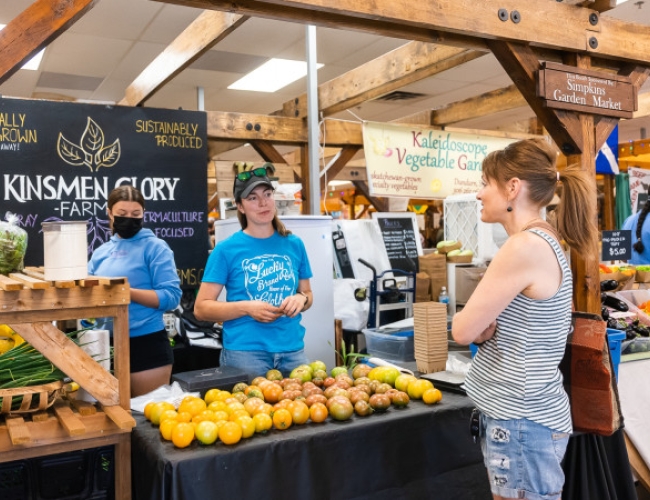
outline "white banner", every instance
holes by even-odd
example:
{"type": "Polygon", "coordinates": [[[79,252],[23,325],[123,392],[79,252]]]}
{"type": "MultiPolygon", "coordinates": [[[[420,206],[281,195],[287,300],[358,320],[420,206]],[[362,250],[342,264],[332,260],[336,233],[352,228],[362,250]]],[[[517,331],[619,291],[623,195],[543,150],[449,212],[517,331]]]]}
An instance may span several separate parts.
{"type": "Polygon", "coordinates": [[[492,151],[503,148],[517,139],[460,133],[419,127],[372,122],[364,122],[363,127],[364,147],[370,193],[374,196],[397,196],[424,199],[443,199],[452,194],[475,193],[481,188],[482,162],[486,155],[492,151]]]}
{"type": "Polygon", "coordinates": [[[636,213],[638,206],[639,195],[647,195],[650,187],[650,171],[638,168],[628,168],[631,205],[632,213],[636,213]]]}

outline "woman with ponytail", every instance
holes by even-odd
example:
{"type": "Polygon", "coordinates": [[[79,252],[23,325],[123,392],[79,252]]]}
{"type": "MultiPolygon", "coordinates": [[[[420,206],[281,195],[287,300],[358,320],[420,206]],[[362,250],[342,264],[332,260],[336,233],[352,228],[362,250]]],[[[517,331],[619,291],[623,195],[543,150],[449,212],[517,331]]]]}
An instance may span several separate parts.
{"type": "Polygon", "coordinates": [[[251,379],[272,369],[278,369],[287,377],[293,368],[308,362],[304,352],[305,328],[300,324],[301,314],[311,306],[313,299],[310,283],[312,273],[303,241],[289,231],[277,217],[273,187],[264,166],[237,174],[233,189],[241,230],[216,245],[208,260],[195,304],[194,314],[199,320],[223,322],[223,347],[220,358],[220,366],[233,366],[246,371],[251,379]],[[224,287],[227,292],[226,302],[217,300],[224,287]]]}
{"type": "Polygon", "coordinates": [[[632,238],[634,242],[632,246],[632,257],[629,262],[635,265],[646,265],[650,264],[650,220],[646,221],[647,217],[650,212],[650,192],[648,198],[642,210],[632,215],[625,220],[622,230],[631,230],[632,234],[632,238]]]}
{"type": "Polygon", "coordinates": [[[573,283],[567,259],[559,242],[560,237],[585,259],[595,259],[597,254],[596,197],[595,183],[577,166],[570,166],[559,172],[556,167],[557,150],[543,139],[528,139],[510,144],[504,149],[490,153],[483,161],[483,186],[476,196],[482,205],[481,218],[482,222],[502,224],[509,237],[495,256],[465,307],[453,317],[452,336],[461,345],[480,344],[466,379],[465,390],[480,412],[478,432],[494,499],[509,498],[543,500],[557,500],[561,498],[564,476],[561,464],[572,428],[569,402],[558,366],[563,356],[570,327],[573,283]],[[559,234],[541,218],[541,212],[552,200],[559,182],[563,186],[563,194],[557,209],[557,227],[559,234]]]}

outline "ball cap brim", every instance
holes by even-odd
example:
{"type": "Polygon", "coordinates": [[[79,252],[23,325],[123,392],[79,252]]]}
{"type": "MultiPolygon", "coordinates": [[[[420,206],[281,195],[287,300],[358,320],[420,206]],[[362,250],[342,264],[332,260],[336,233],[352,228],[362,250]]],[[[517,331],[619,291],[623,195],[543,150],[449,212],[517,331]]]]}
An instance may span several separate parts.
{"type": "Polygon", "coordinates": [[[254,176],[244,182],[238,179],[235,180],[234,193],[234,197],[236,201],[241,201],[242,198],[247,198],[254,189],[258,187],[263,185],[267,186],[272,189],[275,189],[271,181],[268,177],[262,177],[254,176]]]}

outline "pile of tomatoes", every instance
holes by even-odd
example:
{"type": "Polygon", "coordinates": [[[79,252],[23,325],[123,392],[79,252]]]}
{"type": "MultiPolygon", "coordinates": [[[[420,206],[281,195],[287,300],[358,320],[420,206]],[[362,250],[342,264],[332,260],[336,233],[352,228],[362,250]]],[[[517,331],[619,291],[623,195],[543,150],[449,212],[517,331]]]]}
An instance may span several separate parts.
{"type": "Polygon", "coordinates": [[[211,445],[219,441],[226,445],[233,445],[258,433],[266,433],[272,430],[286,430],[295,425],[303,425],[309,422],[317,424],[324,422],[328,417],[335,420],[348,420],[355,414],[363,418],[377,412],[386,411],[391,405],[398,408],[408,405],[411,399],[420,399],[427,404],[434,404],[442,400],[442,394],[430,381],[403,374],[391,367],[371,367],[361,364],[354,367],[351,377],[347,371],[333,370],[329,377],[321,361],[297,367],[300,378],[283,378],[279,370],[271,370],[264,376],[256,377],[251,384],[237,383],[230,392],[214,388],[207,391],[204,397],[188,396],[183,399],[177,408],[169,402],[149,402],[144,409],[145,417],[159,427],[162,439],[169,440],[178,448],[188,447],[195,440],[204,445],[211,445]]]}

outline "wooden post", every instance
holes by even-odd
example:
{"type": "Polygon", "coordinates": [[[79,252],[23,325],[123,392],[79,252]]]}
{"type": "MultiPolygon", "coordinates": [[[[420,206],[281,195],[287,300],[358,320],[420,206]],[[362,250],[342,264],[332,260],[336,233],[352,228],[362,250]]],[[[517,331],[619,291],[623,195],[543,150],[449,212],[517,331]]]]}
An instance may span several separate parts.
{"type": "Polygon", "coordinates": [[[604,200],[602,208],[603,214],[603,230],[616,230],[615,211],[615,206],[614,187],[615,189],[614,175],[606,174],[604,176],[604,200]]]}

